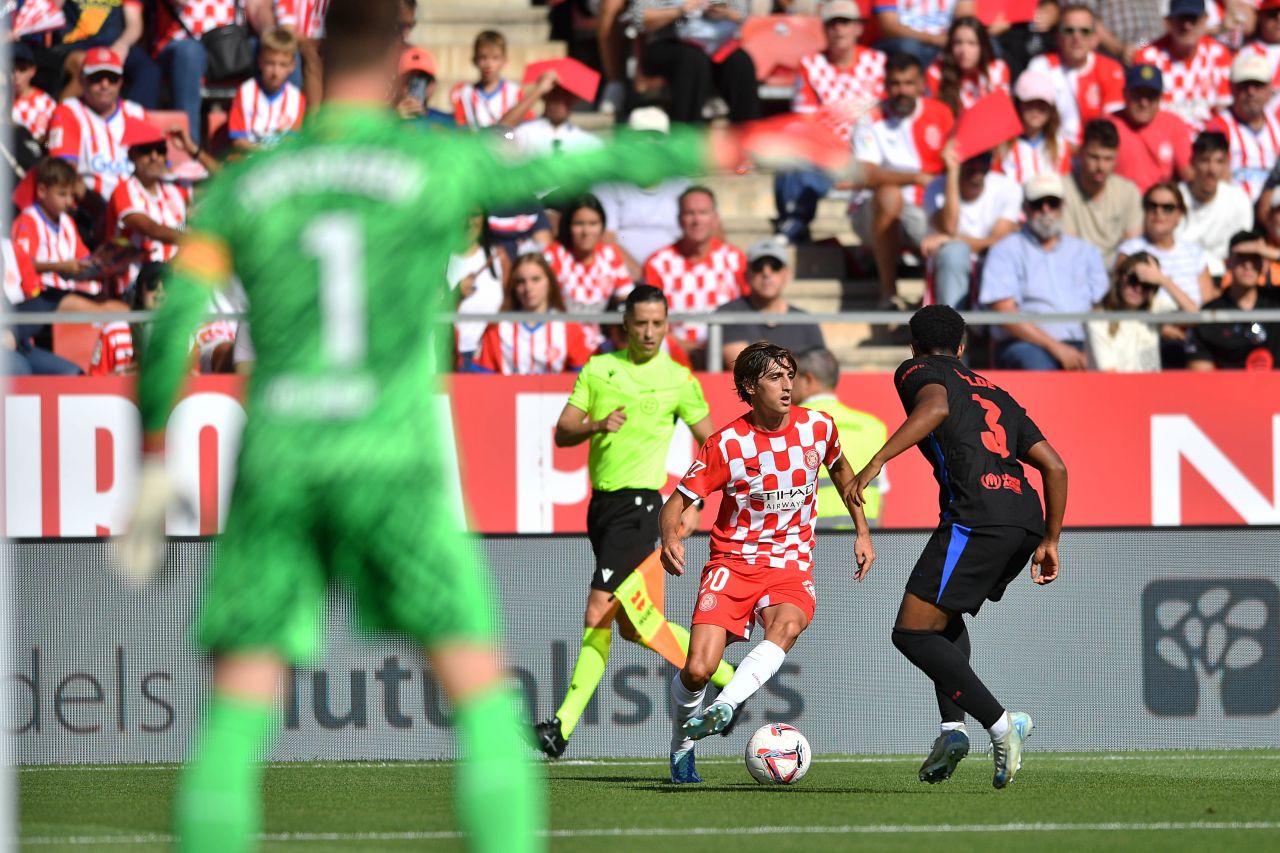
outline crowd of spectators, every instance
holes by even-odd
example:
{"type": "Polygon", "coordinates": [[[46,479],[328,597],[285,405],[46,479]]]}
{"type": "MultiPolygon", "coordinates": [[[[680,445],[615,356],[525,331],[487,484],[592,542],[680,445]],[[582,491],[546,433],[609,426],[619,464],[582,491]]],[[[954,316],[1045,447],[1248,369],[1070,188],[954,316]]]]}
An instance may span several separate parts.
{"type": "MultiPolygon", "coordinates": [[[[475,78],[448,91],[449,111],[432,108],[439,71],[429,45],[409,45],[416,18],[415,0],[402,0],[403,51],[387,103],[426,132],[488,132],[518,156],[552,156],[602,143],[574,121],[574,111],[595,104],[638,132],[666,134],[671,122],[750,121],[765,113],[754,61],[741,42],[744,23],[759,14],[811,15],[820,20],[827,44],[798,62],[791,110],[831,113],[856,162],[853,181],[840,187],[818,170],[776,173],[774,236],[743,250],[728,243],[712,189],[679,179],[652,186],[604,185],[572,199],[551,188],[508,210],[474,211],[446,276],[460,315],[517,310],[549,315],[541,323],[458,322],[447,359],[459,370],[515,374],[574,371],[590,353],[615,346],[610,327],[566,321],[574,313],[609,311],[639,281],[662,289],[673,312],[746,311],[760,320],[726,326],[720,339],[724,364],[755,336],[806,349],[823,346],[820,327],[770,322],[768,314],[797,311],[786,299],[797,247],[809,242],[819,200],[838,190],[849,193],[849,221],[874,268],[880,309],[910,309],[898,286],[903,262],[922,261],[928,299],[967,309],[1029,313],[1270,307],[1280,279],[1280,0],[1042,0],[1031,21],[980,20],[975,0],[565,0],[597,23],[600,77],[572,58],[551,62],[521,85],[507,76],[508,43],[499,31],[480,31],[471,46],[475,78]],[[961,156],[955,136],[965,113],[989,99],[1009,99],[1019,122],[997,145],[961,156]]],[[[17,186],[12,237],[4,241],[5,299],[15,311],[111,311],[154,304],[164,294],[159,265],[173,258],[197,185],[229,157],[247,156],[298,130],[320,100],[324,0],[126,0],[105,12],[76,0],[21,0],[60,12],[63,23],[13,40],[6,153],[17,186]],[[256,60],[223,80],[226,38],[245,42],[256,60]]],[[[1280,324],[1161,325],[1123,322],[995,326],[989,350],[996,366],[1014,369],[1152,370],[1162,367],[1273,367],[1280,352],[1280,324]]],[[[80,368],[53,355],[49,326],[15,328],[3,341],[9,372],[76,373],[80,368]]],[[[251,346],[243,323],[210,322],[193,338],[196,370],[229,371],[251,346]]],[[[137,328],[103,323],[90,373],[131,371],[137,328]]],[[[706,365],[707,324],[674,325],[668,349],[698,367],[706,365]]],[[[244,301],[232,295],[217,308],[241,311],[244,301]]]]}

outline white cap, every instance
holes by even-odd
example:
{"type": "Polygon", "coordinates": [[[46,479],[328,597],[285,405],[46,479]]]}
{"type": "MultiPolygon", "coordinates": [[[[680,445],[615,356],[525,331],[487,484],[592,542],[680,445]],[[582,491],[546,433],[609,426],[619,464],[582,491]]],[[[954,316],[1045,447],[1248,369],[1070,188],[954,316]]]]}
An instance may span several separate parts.
{"type": "Polygon", "coordinates": [[[775,237],[763,239],[751,245],[747,251],[748,264],[752,264],[763,258],[772,258],[778,260],[783,266],[787,266],[789,262],[788,246],[785,240],[779,237],[775,237]]]}
{"type": "Polygon", "coordinates": [[[1272,79],[1269,63],[1264,56],[1250,52],[1244,52],[1237,56],[1231,65],[1230,78],[1231,83],[1252,82],[1270,84],[1272,79]]]}
{"type": "Polygon", "coordinates": [[[1014,90],[1014,94],[1017,99],[1024,103],[1032,101],[1043,101],[1053,105],[1056,101],[1056,94],[1053,81],[1048,74],[1032,70],[1026,70],[1019,77],[1014,90]]]}
{"type": "Polygon", "coordinates": [[[661,108],[649,106],[636,109],[629,114],[628,126],[632,131],[641,132],[645,131],[669,134],[670,130],[670,121],[668,116],[661,108]]]}
{"type": "Polygon", "coordinates": [[[1033,202],[1047,197],[1064,198],[1065,187],[1060,177],[1056,172],[1046,172],[1031,177],[1024,185],[1024,197],[1027,202],[1033,202]]]}
{"type": "Polygon", "coordinates": [[[845,19],[855,21],[862,21],[863,17],[860,8],[857,3],[852,0],[828,0],[821,7],[821,18],[824,23],[836,19],[845,19]]]}

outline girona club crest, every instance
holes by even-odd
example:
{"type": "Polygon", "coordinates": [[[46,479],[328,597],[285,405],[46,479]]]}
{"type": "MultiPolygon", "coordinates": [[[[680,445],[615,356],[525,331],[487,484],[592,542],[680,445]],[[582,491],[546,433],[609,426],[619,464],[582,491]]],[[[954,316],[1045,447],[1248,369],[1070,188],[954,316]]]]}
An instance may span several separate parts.
{"type": "Polygon", "coordinates": [[[804,453],[804,461],[807,468],[816,470],[820,463],[820,458],[817,450],[811,448],[804,453]]]}
{"type": "Polygon", "coordinates": [[[698,609],[703,612],[707,612],[713,610],[717,604],[717,596],[713,593],[708,592],[701,596],[698,605],[698,609]]]}

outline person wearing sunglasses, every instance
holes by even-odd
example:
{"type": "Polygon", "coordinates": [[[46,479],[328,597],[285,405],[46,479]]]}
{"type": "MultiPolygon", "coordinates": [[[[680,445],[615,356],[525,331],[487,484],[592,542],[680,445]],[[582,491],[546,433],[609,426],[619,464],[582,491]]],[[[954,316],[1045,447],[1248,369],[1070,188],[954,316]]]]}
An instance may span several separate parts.
{"type": "Polygon", "coordinates": [[[1115,173],[1129,179],[1143,192],[1155,183],[1190,178],[1191,142],[1194,132],[1182,118],[1162,105],[1161,98],[1165,80],[1159,69],[1153,65],[1135,65],[1126,71],[1123,109],[1112,117],[1120,139],[1115,173]]]}
{"type": "MultiPolygon", "coordinates": [[[[1161,369],[1159,330],[1156,325],[1138,320],[1099,320],[1086,323],[1086,351],[1089,369],[1111,372],[1155,372],[1161,369]]],[[[1118,264],[1113,274],[1111,287],[1100,307],[1107,311],[1134,311],[1151,312],[1154,297],[1163,288],[1176,288],[1160,268],[1158,260],[1148,252],[1137,252],[1118,264]]]]}
{"type": "Polygon", "coordinates": [[[1156,66],[1163,74],[1166,84],[1162,97],[1163,107],[1177,114],[1197,130],[1201,130],[1217,111],[1230,104],[1229,78],[1233,53],[1228,48],[1207,34],[1208,22],[1204,0],[1170,0],[1166,17],[1166,35],[1136,52],[1132,65],[1150,64],[1156,66]]]}
{"type": "Polygon", "coordinates": [[[1073,3],[1063,7],[1060,14],[1057,39],[1058,51],[1032,58],[1026,71],[1045,75],[1052,82],[1062,137],[1074,145],[1080,144],[1085,123],[1120,109],[1123,103],[1124,67],[1114,59],[1098,52],[1100,35],[1095,14],[1089,6],[1073,3]]]}
{"type": "MultiPolygon", "coordinates": [[[[1223,369],[1273,370],[1280,362],[1280,323],[1242,321],[1198,325],[1187,335],[1186,354],[1188,368],[1199,371],[1223,369]]],[[[1263,310],[1280,308],[1280,289],[1260,286],[1267,261],[1259,251],[1260,235],[1242,230],[1230,239],[1231,251],[1227,263],[1232,283],[1221,296],[1205,304],[1204,310],[1263,310]]]]}
{"type": "MultiPolygon", "coordinates": [[[[1109,290],[1107,276],[1097,247],[1063,232],[1063,179],[1055,173],[1034,176],[1024,187],[1024,226],[991,248],[982,272],[979,301],[988,311],[1042,313],[1083,313],[1091,311],[1109,290]]],[[[1079,323],[1031,323],[1021,322],[995,327],[996,363],[1000,369],[1050,370],[1083,370],[1086,366],[1083,325],[1079,323]]]]}
{"type": "MultiPolygon", "coordinates": [[[[1209,270],[1207,255],[1199,245],[1178,236],[1177,229],[1187,212],[1185,200],[1175,184],[1163,181],[1149,188],[1143,196],[1143,233],[1122,243],[1118,249],[1117,261],[1121,261],[1127,256],[1142,251],[1148,252],[1158,259],[1161,267],[1178,287],[1189,299],[1187,310],[1192,310],[1217,295],[1209,270]]],[[[1172,310],[1180,305],[1172,295],[1161,294],[1156,301],[1156,310],[1172,310]]]]}
{"type": "Polygon", "coordinates": [[[724,326],[722,352],[725,371],[732,371],[736,359],[749,344],[759,341],[767,341],[795,352],[826,347],[819,324],[779,325],[769,321],[770,315],[806,313],[785,301],[784,292],[791,279],[786,242],[777,236],[758,241],[749,247],[747,254],[749,293],[717,308],[715,313],[758,313],[758,321],[724,326]]]}

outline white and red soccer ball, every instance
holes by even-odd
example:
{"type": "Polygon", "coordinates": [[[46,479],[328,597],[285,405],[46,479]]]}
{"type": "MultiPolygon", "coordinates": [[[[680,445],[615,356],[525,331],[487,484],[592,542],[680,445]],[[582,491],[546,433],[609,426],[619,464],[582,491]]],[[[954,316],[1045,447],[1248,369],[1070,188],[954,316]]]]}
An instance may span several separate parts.
{"type": "Polygon", "coordinates": [[[745,755],[746,767],[753,778],[761,784],[792,784],[800,780],[808,771],[812,758],[809,743],[803,734],[789,724],[773,723],[761,727],[752,735],[747,744],[745,755]]]}

